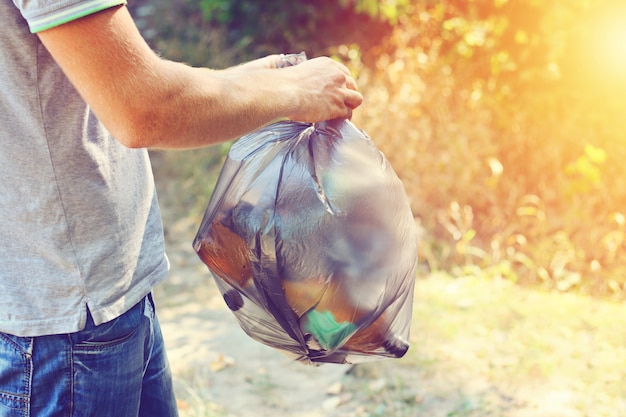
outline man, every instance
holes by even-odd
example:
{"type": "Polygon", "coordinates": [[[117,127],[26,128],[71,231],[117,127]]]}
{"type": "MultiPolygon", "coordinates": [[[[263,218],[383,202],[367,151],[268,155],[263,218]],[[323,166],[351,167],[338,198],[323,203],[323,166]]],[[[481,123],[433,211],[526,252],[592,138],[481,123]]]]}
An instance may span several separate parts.
{"type": "Polygon", "coordinates": [[[312,122],[347,116],[363,101],[346,67],[323,56],[293,67],[276,70],[280,56],[270,56],[225,70],[194,68],[159,58],[141,38],[122,0],[0,0],[0,250],[0,416],[69,416],[156,417],[177,415],[169,370],[150,290],[165,277],[168,266],[164,252],[161,221],[146,148],[187,148],[205,146],[230,140],[280,118],[312,122]]]}

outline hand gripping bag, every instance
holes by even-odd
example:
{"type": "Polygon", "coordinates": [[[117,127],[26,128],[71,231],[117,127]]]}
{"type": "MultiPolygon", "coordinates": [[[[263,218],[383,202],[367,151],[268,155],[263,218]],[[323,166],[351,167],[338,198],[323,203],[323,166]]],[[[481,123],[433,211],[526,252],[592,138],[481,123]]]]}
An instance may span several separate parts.
{"type": "Polygon", "coordinates": [[[346,120],[333,120],[313,125],[287,121],[277,122],[241,138],[233,144],[221,172],[193,244],[196,252],[212,273],[228,307],[232,310],[243,330],[253,339],[279,350],[304,363],[357,363],[385,357],[402,358],[408,348],[417,260],[416,228],[404,188],[387,160],[365,133],[346,120]]]}

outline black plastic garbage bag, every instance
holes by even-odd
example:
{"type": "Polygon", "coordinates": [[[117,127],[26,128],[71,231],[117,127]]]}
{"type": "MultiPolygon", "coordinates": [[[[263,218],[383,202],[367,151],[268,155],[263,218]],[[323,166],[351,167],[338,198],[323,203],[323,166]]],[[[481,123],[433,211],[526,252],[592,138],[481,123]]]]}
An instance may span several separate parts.
{"type": "Polygon", "coordinates": [[[415,225],[404,188],[389,163],[367,135],[348,121],[335,120],[312,125],[294,122],[278,122],[241,138],[232,145],[194,242],[194,249],[213,274],[228,306],[234,313],[242,329],[252,338],[307,363],[357,363],[384,357],[401,357],[407,352],[417,261],[417,241],[415,225]]]}

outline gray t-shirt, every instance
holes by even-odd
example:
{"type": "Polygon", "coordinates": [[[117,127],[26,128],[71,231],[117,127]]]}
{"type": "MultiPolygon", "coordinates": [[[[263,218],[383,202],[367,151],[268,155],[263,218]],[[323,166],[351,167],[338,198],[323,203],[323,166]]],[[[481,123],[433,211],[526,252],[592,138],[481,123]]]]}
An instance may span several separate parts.
{"type": "Polygon", "coordinates": [[[93,114],[33,32],[124,2],[66,0],[54,1],[0,0],[0,182],[0,331],[20,336],[32,336],[73,332],[84,328],[88,308],[97,324],[113,319],[134,305],[167,275],[168,264],[164,249],[161,219],[147,150],[128,149],[114,139],[93,114]]]}

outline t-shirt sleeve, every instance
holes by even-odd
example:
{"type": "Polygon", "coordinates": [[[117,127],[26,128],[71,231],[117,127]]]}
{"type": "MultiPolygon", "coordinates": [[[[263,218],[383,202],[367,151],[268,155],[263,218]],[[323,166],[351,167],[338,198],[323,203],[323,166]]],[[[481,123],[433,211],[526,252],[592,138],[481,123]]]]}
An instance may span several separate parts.
{"type": "Polygon", "coordinates": [[[26,20],[32,33],[40,32],[80,18],[115,6],[126,4],[126,0],[69,0],[61,1],[39,0],[14,0],[15,5],[19,8],[23,16],[26,20]]]}

